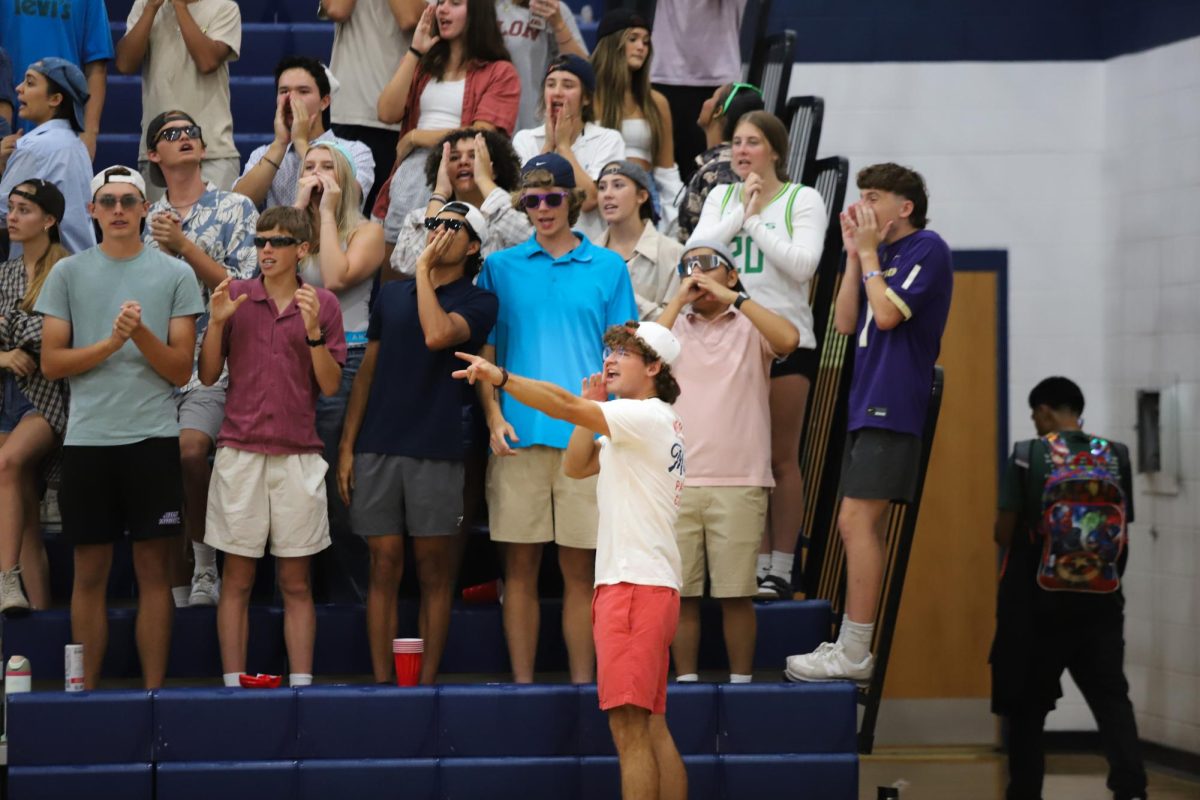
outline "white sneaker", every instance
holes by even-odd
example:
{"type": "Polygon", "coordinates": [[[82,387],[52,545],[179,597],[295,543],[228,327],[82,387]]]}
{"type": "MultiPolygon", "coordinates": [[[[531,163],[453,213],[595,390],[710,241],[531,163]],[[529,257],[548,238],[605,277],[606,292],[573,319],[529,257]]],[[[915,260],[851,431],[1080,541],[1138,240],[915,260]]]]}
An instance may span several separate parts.
{"type": "Polygon", "coordinates": [[[58,490],[53,488],[47,488],[42,498],[40,516],[42,530],[49,533],[62,533],[62,522],[58,499],[58,490]]]}
{"type": "Polygon", "coordinates": [[[30,610],[30,604],[22,588],[20,576],[21,570],[19,564],[8,571],[0,572],[0,614],[7,616],[14,616],[27,614],[30,610]]]}
{"type": "Polygon", "coordinates": [[[851,680],[861,687],[869,684],[873,671],[873,657],[869,652],[863,661],[856,663],[851,661],[846,657],[843,645],[838,642],[828,642],[821,644],[813,653],[789,656],[784,677],[795,682],[826,682],[842,680],[851,680]]]}
{"type": "Polygon", "coordinates": [[[189,606],[214,606],[218,604],[220,592],[220,580],[215,570],[205,569],[193,575],[191,591],[189,598],[189,606]]]}

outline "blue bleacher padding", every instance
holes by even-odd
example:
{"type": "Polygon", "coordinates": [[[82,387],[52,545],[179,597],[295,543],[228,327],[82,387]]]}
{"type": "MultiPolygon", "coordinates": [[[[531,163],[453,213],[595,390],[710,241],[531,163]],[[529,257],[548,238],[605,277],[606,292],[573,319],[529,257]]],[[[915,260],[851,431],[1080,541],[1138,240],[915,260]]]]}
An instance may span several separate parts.
{"type": "Polygon", "coordinates": [[[141,97],[141,77],[115,74],[115,70],[108,75],[105,101],[101,122],[101,131],[108,134],[139,134],[141,127],[142,106],[141,97]]]}
{"type": "MultiPolygon", "coordinates": [[[[296,19],[300,21],[316,19],[316,2],[296,0],[239,0],[238,5],[240,9],[243,24],[254,22],[269,22],[275,20],[279,14],[290,14],[293,10],[300,14],[296,19]]],[[[112,23],[120,23],[123,27],[135,0],[106,0],[108,16],[112,23]]],[[[287,15],[281,19],[291,19],[287,15]]],[[[114,34],[114,42],[119,38],[114,34]]]]}
{"type": "MultiPolygon", "coordinates": [[[[323,63],[329,63],[334,35],[333,23],[318,22],[314,19],[310,22],[291,24],[283,23],[244,22],[242,28],[242,43],[238,59],[229,64],[231,77],[246,76],[272,76],[277,63],[286,55],[303,55],[316,58],[323,63]]],[[[125,23],[113,21],[110,26],[113,41],[118,42],[125,34],[125,23]]],[[[114,67],[110,69],[109,82],[119,76],[114,67]]]]}
{"type": "Polygon", "coordinates": [[[296,750],[296,695],[292,689],[255,690],[212,688],[208,689],[163,689],[154,693],[154,759],[159,762],[202,761],[265,761],[294,759],[296,750]]]}
{"type": "MultiPolygon", "coordinates": [[[[441,666],[441,673],[452,673],[456,672],[508,674],[511,669],[501,617],[501,607],[496,605],[463,606],[455,607],[441,666]]],[[[541,629],[544,636],[546,630],[544,620],[541,629]]],[[[548,668],[539,664],[543,670],[548,668]]]]}
{"type": "Polygon", "coordinates": [[[579,759],[571,757],[548,758],[512,757],[508,758],[463,758],[443,759],[440,763],[439,775],[442,799],[449,800],[558,800],[576,797],[579,789],[579,759]]]}
{"type": "Polygon", "coordinates": [[[297,689],[297,756],[302,759],[389,759],[433,757],[436,745],[437,689],[424,687],[352,686],[333,687],[316,686],[297,689]]]}
{"type": "MultiPolygon", "coordinates": [[[[168,663],[168,675],[178,678],[209,678],[221,674],[221,667],[215,619],[215,607],[197,607],[176,608],[172,630],[171,645],[168,663]]],[[[251,631],[248,644],[253,644],[251,663],[266,664],[270,659],[261,654],[272,638],[269,634],[269,621],[274,615],[263,614],[263,610],[253,609],[251,615],[251,631]]],[[[264,667],[260,671],[269,671],[264,667]]]]}
{"type": "Polygon", "coordinates": [[[821,684],[720,684],[718,693],[720,752],[725,754],[810,753],[856,753],[856,690],[849,681],[821,684]],[[803,724],[805,721],[820,721],[820,724],[803,724]]]}
{"type": "Polygon", "coordinates": [[[155,778],[156,800],[212,800],[216,798],[263,798],[295,798],[297,783],[297,764],[293,761],[234,761],[228,762],[190,761],[185,763],[161,763],[157,765],[155,778]]]}
{"type": "MultiPolygon", "coordinates": [[[[149,763],[76,766],[9,766],[7,781],[7,797],[11,800],[61,800],[65,798],[120,798],[124,800],[150,800],[154,797],[153,766],[149,763]]],[[[84,740],[93,741],[96,735],[103,735],[103,731],[87,734],[77,731],[78,737],[68,736],[67,731],[59,731],[62,756],[78,751],[84,740]]]]}
{"type": "Polygon", "coordinates": [[[149,692],[136,690],[70,693],[60,691],[14,694],[8,699],[8,764],[23,766],[39,766],[59,764],[115,764],[152,761],[152,700],[149,692]]]}
{"type": "Polygon", "coordinates": [[[744,755],[722,756],[720,767],[724,796],[731,799],[776,796],[785,796],[794,800],[856,800],[858,796],[858,756],[851,754],[830,755],[744,755]]]}
{"type": "Polygon", "coordinates": [[[609,727],[607,713],[599,709],[597,687],[593,684],[579,686],[578,696],[578,736],[577,753],[582,756],[612,756],[616,753],[609,727]]]}
{"type": "MultiPolygon", "coordinates": [[[[580,791],[576,800],[609,800],[620,796],[620,777],[618,760],[615,756],[591,757],[580,758],[580,791]]],[[[707,756],[683,756],[688,778],[688,800],[721,800],[719,758],[708,754],[707,756]]]]}
{"type": "Polygon", "coordinates": [[[575,755],[577,742],[578,690],[574,685],[525,685],[506,684],[477,686],[444,686],[440,688],[438,718],[438,755],[445,757],[540,756],[575,755]]]}
{"type": "Polygon", "coordinates": [[[335,759],[331,760],[305,760],[299,762],[297,773],[299,800],[329,800],[333,798],[362,798],[395,797],[405,800],[439,800],[438,781],[438,762],[433,759],[372,760],[335,759]]]}
{"type": "MultiPolygon", "coordinates": [[[[668,689],[666,718],[669,729],[681,754],[712,755],[717,752],[718,713],[717,708],[717,685],[705,683],[686,684],[670,683],[668,689]]],[[[599,709],[595,685],[579,686],[579,739],[578,752],[581,756],[600,755],[615,755],[606,713],[599,709]]]]}
{"type": "MultiPolygon", "coordinates": [[[[785,667],[787,655],[810,652],[827,639],[830,629],[830,603],[826,600],[803,600],[799,601],[780,601],[756,604],[757,633],[754,666],[759,669],[778,669],[781,673],[785,667]]],[[[723,642],[719,633],[716,640],[723,642]]],[[[725,663],[723,655],[721,663],[725,663]]]]}
{"type": "MultiPolygon", "coordinates": [[[[316,635],[314,647],[314,674],[325,675],[341,675],[372,674],[369,645],[367,637],[364,612],[357,605],[323,605],[318,607],[316,635]]],[[[412,621],[400,618],[399,631],[413,631],[397,634],[401,636],[417,636],[415,616],[412,621]]]]}

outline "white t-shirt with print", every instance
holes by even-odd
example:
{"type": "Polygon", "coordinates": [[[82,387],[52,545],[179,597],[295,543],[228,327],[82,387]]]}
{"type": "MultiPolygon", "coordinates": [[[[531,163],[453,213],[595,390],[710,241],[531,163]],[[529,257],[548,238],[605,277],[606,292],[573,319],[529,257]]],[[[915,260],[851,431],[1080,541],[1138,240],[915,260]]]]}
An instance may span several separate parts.
{"type": "Polygon", "coordinates": [[[684,447],[682,423],[670,405],[657,398],[643,400],[619,399],[600,404],[610,431],[609,436],[600,437],[600,469],[597,486],[599,517],[595,573],[596,586],[620,583],[681,588],[681,559],[676,540],[675,525],[685,478],[684,447]]]}

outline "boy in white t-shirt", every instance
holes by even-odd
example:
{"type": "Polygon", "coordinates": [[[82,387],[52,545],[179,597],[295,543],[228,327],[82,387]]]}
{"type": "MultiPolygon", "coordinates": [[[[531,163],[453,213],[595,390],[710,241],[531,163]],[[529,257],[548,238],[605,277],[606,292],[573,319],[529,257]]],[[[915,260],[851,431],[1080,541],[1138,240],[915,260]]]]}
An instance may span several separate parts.
{"type": "Polygon", "coordinates": [[[603,371],[585,379],[578,397],[551,383],[518,377],[476,355],[455,353],[470,365],[453,376],[490,383],[526,405],[576,425],[562,461],[565,475],[576,480],[598,474],[597,497],[599,511],[593,616],[600,707],[607,713],[620,762],[623,797],[657,796],[665,800],[686,798],[686,772],[665,721],[669,649],[678,622],[681,561],[675,538],[675,524],[685,477],[683,427],[672,407],[680,389],[669,369],[681,349],[673,334],[658,323],[632,321],[606,330],[603,371]]]}

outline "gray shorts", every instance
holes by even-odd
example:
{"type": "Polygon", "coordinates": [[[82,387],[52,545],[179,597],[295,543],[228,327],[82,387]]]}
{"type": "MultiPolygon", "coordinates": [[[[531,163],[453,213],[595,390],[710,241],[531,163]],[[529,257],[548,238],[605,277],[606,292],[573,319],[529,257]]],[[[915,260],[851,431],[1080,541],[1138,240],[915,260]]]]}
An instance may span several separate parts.
{"type": "Polygon", "coordinates": [[[878,428],[862,428],[848,434],[842,467],[841,490],[844,497],[867,500],[878,499],[909,503],[915,498],[922,443],[919,437],[878,428]]]}
{"type": "Polygon", "coordinates": [[[222,385],[199,386],[185,393],[177,393],[175,397],[180,428],[197,430],[204,433],[215,443],[223,421],[226,399],[226,390],[222,385]]]}
{"type": "Polygon", "coordinates": [[[363,537],[404,534],[415,537],[452,535],[458,532],[463,512],[464,463],[456,461],[424,459],[359,452],[354,458],[354,486],[350,508],[351,529],[363,537]]]}

